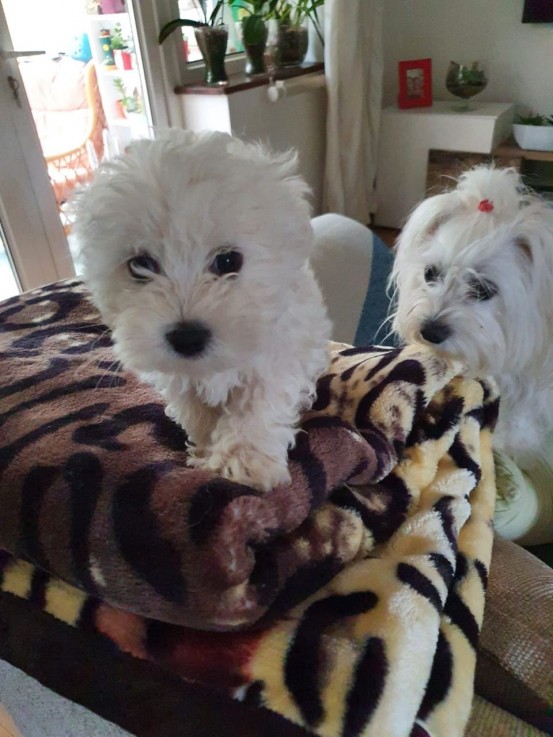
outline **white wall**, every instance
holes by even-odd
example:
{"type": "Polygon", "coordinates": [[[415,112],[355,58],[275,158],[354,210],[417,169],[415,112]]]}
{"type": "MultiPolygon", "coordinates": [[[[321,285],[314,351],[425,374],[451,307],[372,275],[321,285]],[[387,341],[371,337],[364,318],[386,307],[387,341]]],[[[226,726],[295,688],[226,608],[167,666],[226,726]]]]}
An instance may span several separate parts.
{"type": "Polygon", "coordinates": [[[403,60],[431,57],[433,70],[433,98],[439,100],[454,99],[445,88],[445,77],[449,61],[480,61],[486,70],[489,81],[487,88],[476,98],[483,101],[512,102],[549,114],[553,113],[553,25],[521,24],[523,0],[385,0],[384,19],[384,104],[393,104],[397,99],[397,62],[403,60]]]}
{"type": "Polygon", "coordinates": [[[322,192],[326,139],[326,90],[320,85],[325,82],[323,75],[313,74],[286,81],[288,94],[274,103],[269,102],[267,95],[267,85],[226,95],[180,95],[184,122],[184,126],[192,130],[219,130],[230,132],[246,140],[260,140],[267,143],[277,151],[295,147],[299,156],[299,170],[312,190],[312,202],[314,214],[322,212],[322,192]]]}

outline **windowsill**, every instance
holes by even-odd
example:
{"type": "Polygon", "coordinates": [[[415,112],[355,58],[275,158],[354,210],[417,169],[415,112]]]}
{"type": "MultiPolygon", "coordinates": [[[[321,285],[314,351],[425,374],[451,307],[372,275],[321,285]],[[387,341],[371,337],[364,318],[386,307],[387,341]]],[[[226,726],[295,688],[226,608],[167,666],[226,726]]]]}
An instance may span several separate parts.
{"type": "MultiPolygon", "coordinates": [[[[188,95],[192,94],[211,95],[227,95],[257,87],[269,85],[269,75],[261,75],[253,77],[249,77],[242,73],[230,75],[228,84],[217,86],[209,86],[202,83],[193,83],[176,86],[174,89],[175,94],[181,94],[188,95]]],[[[309,62],[297,67],[293,67],[276,70],[273,78],[276,80],[285,80],[316,72],[324,72],[324,63],[320,62],[309,62]]]]}

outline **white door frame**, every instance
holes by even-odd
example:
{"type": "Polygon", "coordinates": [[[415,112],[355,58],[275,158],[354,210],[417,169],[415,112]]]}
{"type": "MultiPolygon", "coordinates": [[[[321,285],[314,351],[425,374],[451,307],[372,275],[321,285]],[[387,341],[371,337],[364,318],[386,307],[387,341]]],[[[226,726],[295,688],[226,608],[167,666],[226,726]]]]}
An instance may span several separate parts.
{"type": "MultiPolygon", "coordinates": [[[[25,290],[74,275],[74,268],[64,231],[60,219],[40,144],[16,59],[0,57],[0,218],[20,287],[25,290]],[[16,100],[9,79],[10,75],[18,87],[18,95],[16,100]]],[[[5,15],[0,3],[0,51],[8,52],[13,50],[5,15]]]]}

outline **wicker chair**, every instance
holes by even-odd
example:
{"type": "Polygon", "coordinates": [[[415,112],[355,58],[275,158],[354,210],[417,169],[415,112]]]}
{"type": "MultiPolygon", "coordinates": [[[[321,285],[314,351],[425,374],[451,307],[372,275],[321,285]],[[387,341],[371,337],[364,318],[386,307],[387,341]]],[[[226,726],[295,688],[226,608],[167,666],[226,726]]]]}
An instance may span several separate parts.
{"type": "Polygon", "coordinates": [[[69,232],[71,225],[65,206],[75,186],[88,182],[99,162],[104,158],[107,132],[107,124],[100,94],[95,66],[92,61],[85,65],[68,57],[60,57],[56,59],[35,61],[21,66],[21,70],[58,207],[64,228],[69,232]]]}
{"type": "Polygon", "coordinates": [[[70,232],[71,224],[64,207],[74,188],[89,181],[95,169],[104,156],[105,146],[105,133],[107,125],[100,95],[95,66],[90,61],[85,68],[85,92],[90,115],[89,123],[85,138],[80,145],[74,146],[67,150],[45,156],[50,178],[60,213],[66,232],[70,232]]]}

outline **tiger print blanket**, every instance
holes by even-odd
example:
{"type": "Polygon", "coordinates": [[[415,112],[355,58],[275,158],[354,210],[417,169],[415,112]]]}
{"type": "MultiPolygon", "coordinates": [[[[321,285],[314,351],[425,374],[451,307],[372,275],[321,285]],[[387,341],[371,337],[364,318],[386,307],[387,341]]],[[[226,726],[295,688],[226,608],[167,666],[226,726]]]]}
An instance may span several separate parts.
{"type": "Polygon", "coordinates": [[[79,282],[61,282],[0,304],[0,423],[0,569],[2,597],[18,596],[74,628],[87,630],[92,650],[95,637],[108,638],[121,650],[196,682],[263,706],[323,737],[353,736],[462,735],[471,705],[476,643],[483,614],[485,584],[491,555],[494,482],[490,431],[496,419],[498,400],[493,386],[462,378],[459,367],[422,348],[388,349],[331,345],[329,370],[319,380],[316,404],[304,417],[290,461],[292,484],[265,494],[186,466],[183,432],[166,418],[158,396],[115,363],[109,337],[79,282]]]}

